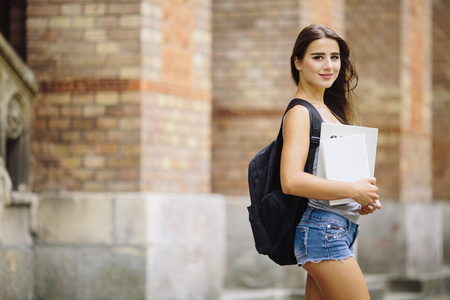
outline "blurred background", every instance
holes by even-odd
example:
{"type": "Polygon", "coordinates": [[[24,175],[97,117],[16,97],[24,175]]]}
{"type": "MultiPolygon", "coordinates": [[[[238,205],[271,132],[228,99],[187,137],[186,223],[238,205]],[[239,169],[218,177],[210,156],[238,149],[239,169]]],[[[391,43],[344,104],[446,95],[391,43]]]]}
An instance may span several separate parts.
{"type": "Polygon", "coordinates": [[[359,77],[356,98],[363,126],[379,128],[376,175],[384,209],[362,219],[356,255],[369,285],[372,299],[448,299],[450,294],[450,188],[449,114],[450,108],[450,0],[226,0],[3,0],[0,4],[0,287],[0,299],[210,299],[233,300],[260,299],[304,299],[304,272],[296,266],[280,267],[255,251],[246,208],[249,204],[246,167],[253,156],[276,137],[283,111],[297,90],[290,77],[289,58],[300,29],[312,23],[329,25],[350,44],[359,77]]]}

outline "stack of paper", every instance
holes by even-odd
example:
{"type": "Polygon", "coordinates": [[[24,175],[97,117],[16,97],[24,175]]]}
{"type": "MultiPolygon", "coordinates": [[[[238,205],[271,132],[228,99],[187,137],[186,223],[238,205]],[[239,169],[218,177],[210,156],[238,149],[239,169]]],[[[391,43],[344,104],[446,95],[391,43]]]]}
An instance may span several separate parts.
{"type": "MultiPolygon", "coordinates": [[[[328,179],[346,182],[355,182],[363,178],[369,177],[374,175],[378,129],[374,128],[323,123],[321,130],[321,138],[318,164],[317,175],[328,179]]],[[[330,201],[330,205],[338,205],[352,202],[352,199],[342,199],[338,200],[330,201]]]]}

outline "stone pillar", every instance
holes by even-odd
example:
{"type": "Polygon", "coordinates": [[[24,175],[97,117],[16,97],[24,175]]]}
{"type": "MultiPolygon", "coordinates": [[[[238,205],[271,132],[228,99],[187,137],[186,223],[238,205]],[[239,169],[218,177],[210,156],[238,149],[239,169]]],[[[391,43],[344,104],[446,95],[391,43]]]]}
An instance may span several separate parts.
{"type": "Polygon", "coordinates": [[[399,155],[400,183],[399,197],[401,201],[410,202],[429,202],[432,198],[432,112],[431,68],[432,64],[431,58],[432,26],[432,2],[423,0],[402,0],[400,8],[400,64],[400,136],[400,151],[399,155]]]}
{"type": "Polygon", "coordinates": [[[448,37],[450,34],[450,20],[448,17],[450,13],[450,3],[447,1],[433,1],[433,51],[432,55],[433,59],[433,127],[433,150],[434,154],[433,159],[433,178],[434,198],[450,200],[450,190],[447,185],[450,181],[450,137],[447,133],[450,127],[450,121],[447,114],[450,110],[450,77],[446,66],[450,64],[450,56],[447,51],[450,47],[450,41],[448,37]]]}
{"type": "Polygon", "coordinates": [[[39,81],[42,93],[34,108],[33,137],[33,188],[42,196],[39,206],[37,240],[43,243],[36,247],[37,296],[46,299],[69,298],[97,299],[101,298],[134,299],[216,299],[221,287],[225,246],[222,242],[225,232],[222,225],[224,209],[219,196],[211,194],[211,30],[211,1],[178,0],[162,1],[141,0],[121,1],[27,1],[27,58],[39,81]],[[147,196],[146,192],[162,193],[164,200],[147,196]],[[135,193],[129,197],[121,197],[124,192],[135,193]],[[214,245],[204,239],[221,241],[214,245]],[[217,236],[210,236],[213,227],[217,236]],[[180,193],[171,198],[169,193],[180,193]],[[136,237],[134,230],[141,230],[136,237]],[[49,192],[56,196],[46,197],[49,192]],[[105,280],[109,289],[105,290],[105,280]]]}
{"type": "MultiPolygon", "coordinates": [[[[450,20],[448,17],[450,14],[450,2],[446,1],[433,1],[433,8],[433,104],[433,193],[435,199],[440,199],[445,201],[444,214],[446,216],[450,215],[450,191],[449,187],[450,177],[450,137],[447,133],[450,128],[450,120],[448,116],[450,109],[450,76],[447,71],[447,67],[450,63],[450,55],[447,50],[450,49],[450,41],[448,37],[450,34],[450,20]]],[[[450,263],[450,224],[448,223],[449,217],[444,218],[444,261],[446,264],[450,263]]]]}
{"type": "Polygon", "coordinates": [[[409,275],[439,270],[442,259],[442,217],[440,207],[437,203],[432,203],[432,149],[431,62],[431,43],[432,39],[431,18],[431,2],[423,0],[373,1],[358,1],[348,0],[347,5],[347,37],[355,52],[356,65],[360,76],[360,84],[357,90],[364,125],[380,128],[375,175],[385,207],[375,215],[361,218],[362,231],[359,246],[359,260],[365,270],[372,272],[388,272],[399,275],[409,275]]]}

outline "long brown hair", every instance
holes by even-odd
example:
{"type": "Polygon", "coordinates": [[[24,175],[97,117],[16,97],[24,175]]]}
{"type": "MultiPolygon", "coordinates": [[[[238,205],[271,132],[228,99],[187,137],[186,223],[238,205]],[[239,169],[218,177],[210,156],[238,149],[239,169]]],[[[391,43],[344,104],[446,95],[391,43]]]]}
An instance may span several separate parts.
{"type": "Polygon", "coordinates": [[[291,76],[298,87],[300,76],[299,72],[295,66],[295,56],[299,60],[303,60],[306,51],[310,43],[317,39],[328,38],[336,40],[339,45],[340,50],[341,68],[338,76],[331,87],[326,89],[324,95],[324,103],[341,122],[345,124],[353,124],[357,119],[356,111],[352,102],[352,91],[356,88],[358,81],[358,76],[354,64],[350,58],[351,50],[347,43],[332,30],[328,27],[323,25],[317,25],[313,24],[305,28],[299,33],[292,52],[291,61],[291,76]]]}

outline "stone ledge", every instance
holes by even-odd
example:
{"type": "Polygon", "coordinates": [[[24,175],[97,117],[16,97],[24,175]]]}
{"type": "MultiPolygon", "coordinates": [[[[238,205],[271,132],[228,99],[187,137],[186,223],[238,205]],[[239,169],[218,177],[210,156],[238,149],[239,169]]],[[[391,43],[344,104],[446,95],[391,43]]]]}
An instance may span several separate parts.
{"type": "Polygon", "coordinates": [[[0,34],[0,57],[3,57],[5,60],[23,81],[30,91],[35,95],[39,92],[39,87],[33,72],[32,72],[15,52],[13,48],[10,45],[4,38],[2,34],[0,34]]]}
{"type": "Polygon", "coordinates": [[[391,277],[389,284],[389,289],[394,292],[401,293],[409,293],[413,292],[420,295],[422,298],[420,299],[432,299],[440,297],[445,297],[450,298],[450,266],[444,266],[441,270],[436,272],[430,273],[425,273],[412,276],[396,277],[391,277]]]}
{"type": "Polygon", "coordinates": [[[33,193],[12,191],[11,194],[10,201],[5,203],[6,206],[20,206],[24,205],[28,206],[29,205],[33,205],[31,204],[39,199],[38,195],[33,193]]]}

